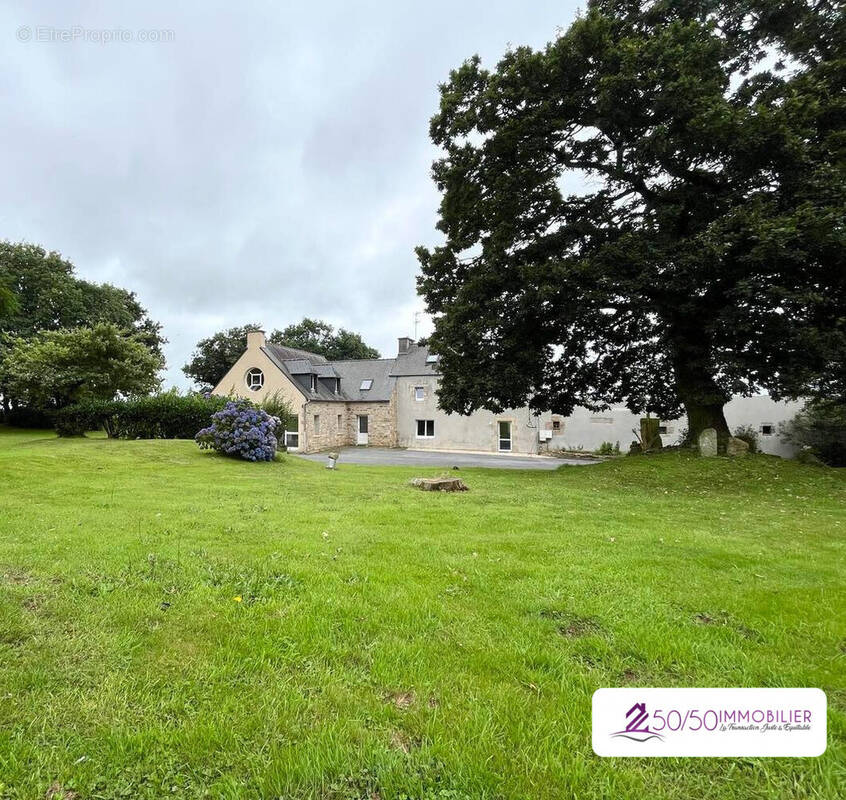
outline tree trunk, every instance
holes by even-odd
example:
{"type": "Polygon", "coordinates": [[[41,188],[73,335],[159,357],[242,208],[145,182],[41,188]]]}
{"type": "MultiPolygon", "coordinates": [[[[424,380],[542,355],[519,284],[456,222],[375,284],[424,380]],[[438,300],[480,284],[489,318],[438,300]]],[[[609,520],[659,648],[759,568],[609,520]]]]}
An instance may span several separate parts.
{"type": "Polygon", "coordinates": [[[707,428],[713,428],[717,431],[718,452],[724,453],[728,439],[731,435],[724,414],[724,404],[721,402],[705,404],[694,400],[688,400],[683,402],[687,413],[688,427],[688,436],[691,444],[697,444],[700,433],[707,428]]]}
{"type": "Polygon", "coordinates": [[[707,338],[702,332],[687,328],[681,337],[676,340],[673,361],[677,394],[684,405],[688,420],[688,437],[691,443],[696,445],[701,432],[708,428],[714,428],[717,434],[718,452],[725,453],[727,443],[730,433],[723,411],[725,403],[729,398],[714,380],[714,369],[707,338]]]}

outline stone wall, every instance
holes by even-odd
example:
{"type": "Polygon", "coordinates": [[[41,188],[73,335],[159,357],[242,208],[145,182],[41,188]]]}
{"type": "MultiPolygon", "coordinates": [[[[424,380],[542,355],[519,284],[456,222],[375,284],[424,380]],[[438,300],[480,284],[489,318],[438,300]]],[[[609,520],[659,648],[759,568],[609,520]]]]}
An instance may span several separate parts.
{"type": "Polygon", "coordinates": [[[357,445],[357,415],[368,415],[368,442],[369,446],[388,447],[396,447],[396,408],[393,396],[390,402],[341,402],[309,401],[303,409],[304,423],[300,430],[300,452],[315,452],[357,445]],[[315,429],[315,416],[319,416],[319,433],[315,429]]]}

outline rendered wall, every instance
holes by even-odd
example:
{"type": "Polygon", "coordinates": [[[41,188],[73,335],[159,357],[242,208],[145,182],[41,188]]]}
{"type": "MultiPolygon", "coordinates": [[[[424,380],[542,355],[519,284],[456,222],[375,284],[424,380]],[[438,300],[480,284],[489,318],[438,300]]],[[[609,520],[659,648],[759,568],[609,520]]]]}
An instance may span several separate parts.
{"type": "Polygon", "coordinates": [[[449,414],[437,408],[436,390],[440,380],[435,376],[398,377],[396,387],[397,421],[397,442],[399,446],[415,449],[460,450],[498,452],[498,423],[501,419],[511,421],[512,453],[538,453],[538,430],[552,417],[548,413],[535,418],[528,408],[508,410],[500,414],[479,410],[470,415],[449,414]],[[435,436],[431,438],[421,438],[417,436],[417,419],[432,419],[435,424],[435,436]],[[415,400],[415,389],[418,385],[423,387],[425,396],[422,401],[415,400]]]}
{"type": "Polygon", "coordinates": [[[305,397],[254,342],[250,341],[248,348],[213,390],[212,394],[245,398],[257,403],[276,394],[285,399],[298,417],[299,429],[303,429],[304,420],[303,409],[305,397]],[[261,369],[264,375],[264,386],[255,392],[246,386],[246,375],[248,370],[255,367],[261,369]]]}
{"type": "MultiPolygon", "coordinates": [[[[595,413],[579,407],[568,417],[553,416],[561,420],[560,431],[548,445],[548,449],[582,449],[589,451],[598,449],[603,442],[619,443],[622,451],[627,452],[629,446],[636,437],[631,429],[639,430],[640,415],[634,414],[624,407],[614,407],[605,411],[595,413]]],[[[781,441],[778,429],[780,424],[789,420],[801,409],[803,403],[790,401],[777,402],[765,395],[745,398],[737,396],[725,406],[725,414],[730,430],[734,431],[741,426],[750,426],[759,432],[758,441],[761,452],[787,457],[793,456],[795,448],[781,441]],[[770,435],[760,434],[762,424],[773,424],[775,432],[770,435]]],[[[667,429],[667,433],[662,435],[662,442],[666,445],[678,444],[680,435],[687,427],[686,418],[661,422],[667,429]]]]}

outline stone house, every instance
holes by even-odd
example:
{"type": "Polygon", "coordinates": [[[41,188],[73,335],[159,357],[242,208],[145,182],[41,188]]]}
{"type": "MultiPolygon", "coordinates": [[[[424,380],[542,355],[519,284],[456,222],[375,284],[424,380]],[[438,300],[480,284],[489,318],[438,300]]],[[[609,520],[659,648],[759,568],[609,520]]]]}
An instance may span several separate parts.
{"type": "MultiPolygon", "coordinates": [[[[527,407],[496,413],[481,409],[469,415],[448,414],[437,407],[439,380],[437,357],[408,337],[399,338],[396,358],[331,361],[312,353],[267,342],[263,330],[249,331],[246,351],[213,390],[215,394],[241,396],[258,402],[275,395],[285,399],[297,417],[297,429],[285,433],[286,444],[305,453],[356,445],[531,454],[567,449],[596,450],[603,442],[618,443],[625,453],[639,425],[639,417],[622,406],[596,413],[578,407],[569,417],[547,412],[538,414],[527,407]]],[[[759,443],[763,452],[790,456],[791,450],[778,437],[778,424],[792,417],[803,404],[776,402],[765,396],[733,399],[724,410],[731,429],[750,424],[759,434],[759,443]]],[[[686,423],[676,420],[660,423],[664,444],[675,444],[686,423]]]]}

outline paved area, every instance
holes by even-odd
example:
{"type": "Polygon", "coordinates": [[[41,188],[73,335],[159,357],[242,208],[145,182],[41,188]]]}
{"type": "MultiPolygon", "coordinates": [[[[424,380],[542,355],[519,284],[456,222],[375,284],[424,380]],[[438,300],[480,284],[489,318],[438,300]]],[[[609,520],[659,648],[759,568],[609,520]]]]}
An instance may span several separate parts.
{"type": "MultiPolygon", "coordinates": [[[[563,464],[588,465],[595,462],[587,460],[515,455],[505,455],[490,453],[445,452],[380,448],[372,447],[351,447],[340,450],[339,467],[345,464],[359,464],[385,466],[474,467],[505,469],[528,469],[551,470],[555,469],[563,464]]],[[[298,454],[300,458],[326,463],[327,457],[325,453],[298,454]]]]}

